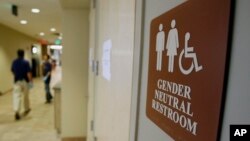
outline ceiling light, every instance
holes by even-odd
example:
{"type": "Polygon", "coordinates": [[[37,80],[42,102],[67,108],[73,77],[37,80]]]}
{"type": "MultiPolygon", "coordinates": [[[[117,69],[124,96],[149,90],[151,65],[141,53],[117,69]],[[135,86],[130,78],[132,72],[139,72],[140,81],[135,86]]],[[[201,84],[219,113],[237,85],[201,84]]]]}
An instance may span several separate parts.
{"type": "Polygon", "coordinates": [[[51,28],[50,30],[51,32],[55,32],[57,30],[55,28],[51,28]]]}
{"type": "Polygon", "coordinates": [[[40,11],[40,9],[34,8],[32,8],[31,11],[33,13],[39,13],[40,11]]]}
{"type": "Polygon", "coordinates": [[[50,48],[53,49],[61,50],[62,48],[62,46],[60,45],[50,45],[50,48]]]}
{"type": "Polygon", "coordinates": [[[25,20],[21,20],[20,23],[23,24],[27,24],[27,21],[25,20]]]}
{"type": "Polygon", "coordinates": [[[40,32],[39,34],[40,36],[44,36],[46,34],[44,32],[40,32]]]}

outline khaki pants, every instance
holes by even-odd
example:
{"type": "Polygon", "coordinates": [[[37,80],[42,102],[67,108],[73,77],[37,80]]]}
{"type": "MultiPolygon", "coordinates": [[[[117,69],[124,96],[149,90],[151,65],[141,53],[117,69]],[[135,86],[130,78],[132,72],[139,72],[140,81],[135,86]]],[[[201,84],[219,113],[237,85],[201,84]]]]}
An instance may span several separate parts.
{"type": "Polygon", "coordinates": [[[29,91],[27,82],[23,80],[24,81],[18,81],[14,84],[13,93],[13,107],[14,111],[20,113],[22,109],[23,108],[24,108],[24,112],[25,111],[29,110],[30,107],[29,102],[29,91]],[[23,107],[22,106],[23,104],[23,107]]]}

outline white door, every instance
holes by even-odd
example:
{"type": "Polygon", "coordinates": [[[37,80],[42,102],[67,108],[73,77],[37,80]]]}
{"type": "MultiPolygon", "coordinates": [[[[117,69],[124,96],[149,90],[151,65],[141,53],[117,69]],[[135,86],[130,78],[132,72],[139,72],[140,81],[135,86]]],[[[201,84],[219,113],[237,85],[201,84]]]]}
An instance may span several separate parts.
{"type": "Polygon", "coordinates": [[[96,4],[95,19],[96,26],[95,46],[95,61],[97,61],[97,72],[94,78],[94,132],[95,140],[100,141],[128,141],[129,135],[130,106],[131,102],[132,73],[133,50],[134,32],[134,12],[135,4],[134,0],[98,0],[96,4]]]}

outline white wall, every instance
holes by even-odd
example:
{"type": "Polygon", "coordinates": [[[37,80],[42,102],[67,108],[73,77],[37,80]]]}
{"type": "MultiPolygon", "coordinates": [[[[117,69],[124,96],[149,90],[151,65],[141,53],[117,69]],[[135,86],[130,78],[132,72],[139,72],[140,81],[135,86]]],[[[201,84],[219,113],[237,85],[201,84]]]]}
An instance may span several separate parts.
{"type": "Polygon", "coordinates": [[[229,75],[227,92],[225,109],[221,141],[228,141],[230,136],[229,135],[229,130],[230,124],[250,124],[250,114],[249,110],[250,104],[249,102],[250,98],[249,85],[250,87],[250,62],[249,64],[250,58],[250,36],[249,38],[250,30],[249,26],[250,24],[250,8],[249,10],[250,0],[241,0],[236,2],[236,6],[234,26],[233,35],[232,50],[231,57],[230,70],[229,75]]]}
{"type": "Polygon", "coordinates": [[[3,93],[11,89],[13,84],[13,76],[11,72],[11,66],[12,62],[16,57],[17,59],[17,49],[21,48],[25,50],[25,58],[30,60],[31,51],[30,49],[32,44],[36,43],[36,40],[23,34],[5,26],[0,24],[0,92],[4,92],[3,93]]]}
{"type": "MultiPolygon", "coordinates": [[[[249,26],[250,24],[250,12],[249,8],[250,2],[249,0],[243,0],[239,1],[236,1],[236,9],[235,14],[233,36],[232,45],[232,49],[230,57],[231,62],[230,63],[228,82],[224,112],[222,130],[220,141],[229,141],[229,129],[231,124],[250,124],[250,114],[249,110],[250,104],[249,102],[250,98],[249,92],[250,80],[250,62],[249,64],[250,57],[249,52],[250,54],[250,36],[249,38],[250,30],[249,26]]],[[[156,126],[151,123],[145,121],[147,120],[141,118],[145,114],[145,110],[138,116],[140,117],[139,122],[136,118],[136,111],[133,109],[133,113],[132,120],[131,125],[134,132],[132,131],[130,141],[134,141],[135,137],[136,139],[146,141],[144,140],[159,140],[170,141],[174,140],[169,137],[169,136],[156,126]],[[136,123],[139,123],[141,127],[138,134],[136,132],[134,131],[138,131],[132,124],[136,123]],[[142,132],[143,134],[139,135],[139,139],[136,136],[142,132]],[[145,132],[148,133],[150,134],[145,134],[145,132]]],[[[149,0],[149,4],[145,7],[151,7],[151,13],[156,13],[158,16],[161,12],[161,8],[166,10],[167,6],[165,5],[159,6],[151,4],[153,2],[149,0]]],[[[138,81],[138,78],[141,79],[141,83],[147,82],[147,77],[139,78],[140,74],[134,77],[134,81],[138,81]]],[[[137,96],[133,96],[133,105],[135,109],[138,105],[137,96]]],[[[148,31],[137,31],[141,29],[136,29],[136,31],[148,36],[148,31]]],[[[150,18],[146,17],[146,21],[145,26],[148,27],[150,18]]],[[[144,59],[148,57],[148,53],[144,50],[143,55],[144,59]]],[[[179,4],[179,1],[171,1],[169,6],[172,4],[179,4]]],[[[143,105],[140,107],[145,107],[145,102],[143,99],[139,104],[143,105]]],[[[134,94],[137,94],[140,90],[134,88],[134,94]]],[[[143,64],[143,69],[147,68],[147,64],[143,64]]],[[[138,40],[135,40],[136,43],[142,43],[138,40]]],[[[136,52],[136,54],[140,55],[140,51],[136,52]]],[[[146,10],[146,14],[151,17],[153,16],[148,14],[146,10]]],[[[140,82],[136,82],[135,84],[140,84],[140,82]]],[[[139,24],[137,28],[141,28],[139,24]]],[[[146,96],[141,95],[142,98],[146,96]]],[[[146,93],[143,89],[142,92],[146,93]]],[[[139,65],[138,61],[136,65],[139,65]]],[[[142,75],[143,77],[148,75],[142,75]]],[[[138,70],[135,71],[138,72],[138,70]]]]}
{"type": "Polygon", "coordinates": [[[89,31],[88,26],[88,10],[76,9],[77,10],[63,9],[63,20],[62,24],[63,30],[63,42],[62,65],[62,137],[85,137],[87,133],[87,109],[88,75],[88,37],[89,31]]]}

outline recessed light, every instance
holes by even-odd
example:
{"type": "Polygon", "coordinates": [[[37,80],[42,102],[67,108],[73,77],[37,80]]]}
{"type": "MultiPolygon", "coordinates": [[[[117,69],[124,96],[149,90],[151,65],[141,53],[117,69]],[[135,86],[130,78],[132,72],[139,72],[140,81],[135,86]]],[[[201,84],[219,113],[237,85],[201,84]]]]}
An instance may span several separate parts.
{"type": "Polygon", "coordinates": [[[40,36],[44,36],[46,34],[44,32],[40,32],[39,34],[40,36]]]}
{"type": "Polygon", "coordinates": [[[35,54],[39,51],[38,50],[37,47],[33,47],[32,49],[32,53],[35,54]]]}
{"type": "Polygon", "coordinates": [[[50,30],[51,32],[55,32],[57,30],[55,28],[51,28],[50,30]]]}
{"type": "Polygon", "coordinates": [[[23,24],[27,24],[27,21],[25,20],[21,20],[20,23],[23,24]]]}
{"type": "Polygon", "coordinates": [[[33,13],[39,13],[40,11],[40,9],[34,8],[32,8],[31,11],[33,13]]]}

